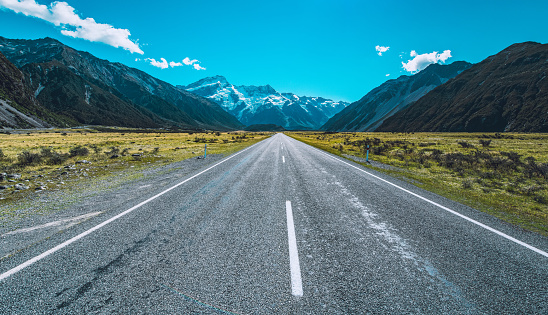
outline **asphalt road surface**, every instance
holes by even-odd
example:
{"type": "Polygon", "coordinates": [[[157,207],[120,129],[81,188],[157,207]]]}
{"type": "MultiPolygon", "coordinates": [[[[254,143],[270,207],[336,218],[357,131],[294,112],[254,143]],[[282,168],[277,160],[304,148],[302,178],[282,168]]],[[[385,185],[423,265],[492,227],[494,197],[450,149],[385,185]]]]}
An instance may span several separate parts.
{"type": "MultiPolygon", "coordinates": [[[[106,314],[317,314],[416,313],[439,314],[548,314],[548,239],[502,222],[488,215],[316,149],[280,133],[223,160],[209,161],[200,169],[161,186],[141,183],[150,189],[133,190],[119,196],[121,201],[105,210],[97,207],[83,218],[66,218],[67,228],[25,245],[0,261],[0,314],[54,313],[65,314],[99,313],[106,314]]],[[[16,238],[38,232],[42,227],[29,227],[25,230],[4,233],[0,244],[14,243],[16,238]]]]}

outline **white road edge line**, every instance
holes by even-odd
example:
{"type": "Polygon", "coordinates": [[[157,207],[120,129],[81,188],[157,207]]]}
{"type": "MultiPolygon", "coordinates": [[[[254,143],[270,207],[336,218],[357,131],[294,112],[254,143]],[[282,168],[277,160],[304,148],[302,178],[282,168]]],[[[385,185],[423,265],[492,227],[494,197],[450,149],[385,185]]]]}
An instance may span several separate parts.
{"type": "Polygon", "coordinates": [[[438,207],[457,216],[481,227],[492,232],[509,240],[515,243],[527,248],[539,254],[548,258],[548,253],[528,244],[523,242],[504,233],[475,220],[457,212],[408,190],[382,178],[372,174],[362,169],[351,164],[334,157],[314,147],[309,146],[316,150],[320,153],[331,158],[356,169],[365,173],[372,177],[373,177],[394,187],[412,195],[420,199],[438,207]]]}
{"type": "Polygon", "coordinates": [[[288,237],[289,251],[290,265],[291,279],[292,295],[299,297],[303,296],[303,292],[301,274],[298,252],[297,248],[293,217],[291,201],[287,200],[286,203],[286,213],[287,219],[288,237]]]}
{"type": "Polygon", "coordinates": [[[230,156],[208,168],[177,184],[167,189],[123,212],[72,238],[39,255],[34,257],[19,265],[1,274],[0,275],[0,281],[5,279],[46,257],[67,246],[88,235],[110,223],[137,209],[155,199],[176,188],[197,177],[202,174],[227,161],[248,150],[262,142],[262,141],[249,147],[230,156]]]}
{"type": "Polygon", "coordinates": [[[285,157],[283,155],[282,158],[283,163],[285,163],[285,157]]]}

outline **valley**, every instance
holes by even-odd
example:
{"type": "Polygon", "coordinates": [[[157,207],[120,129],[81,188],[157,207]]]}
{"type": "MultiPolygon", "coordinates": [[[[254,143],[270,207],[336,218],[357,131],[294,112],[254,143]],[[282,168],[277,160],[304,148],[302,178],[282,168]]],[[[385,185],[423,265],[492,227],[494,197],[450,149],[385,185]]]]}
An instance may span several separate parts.
{"type": "Polygon", "coordinates": [[[546,30],[547,0],[522,3],[473,1],[418,3],[406,1],[168,1],[164,2],[0,0],[0,289],[0,314],[544,314],[548,314],[548,34],[546,30]]]}

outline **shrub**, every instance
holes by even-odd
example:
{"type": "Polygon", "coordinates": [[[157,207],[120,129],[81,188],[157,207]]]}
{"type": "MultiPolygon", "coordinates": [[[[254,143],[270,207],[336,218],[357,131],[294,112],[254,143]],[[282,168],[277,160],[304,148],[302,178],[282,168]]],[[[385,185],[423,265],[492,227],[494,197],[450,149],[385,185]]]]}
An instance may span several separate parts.
{"type": "Polygon", "coordinates": [[[89,145],[90,148],[94,150],[95,154],[100,154],[101,152],[101,148],[98,146],[94,144],[95,145],[89,145]]]}
{"type": "Polygon", "coordinates": [[[37,153],[33,153],[29,151],[23,151],[22,153],[18,155],[17,160],[18,158],[18,164],[19,164],[23,166],[27,166],[37,164],[41,162],[42,160],[41,155],[37,153]]]}
{"type": "Polygon", "coordinates": [[[56,152],[54,152],[52,156],[49,159],[48,164],[53,165],[59,165],[64,163],[68,159],[68,155],[66,154],[60,154],[56,152]]]}
{"type": "Polygon", "coordinates": [[[535,195],[533,198],[535,201],[541,204],[548,204],[548,198],[545,197],[541,195],[535,195]]]}
{"type": "Polygon", "coordinates": [[[77,146],[70,149],[69,152],[70,157],[81,156],[86,156],[89,154],[89,150],[85,147],[81,146],[77,146]]]}
{"type": "Polygon", "coordinates": [[[112,146],[111,148],[110,146],[110,151],[106,152],[107,154],[112,155],[118,155],[120,153],[120,149],[117,147],[112,146]]]}
{"type": "Polygon", "coordinates": [[[469,179],[465,179],[462,183],[462,187],[465,189],[471,189],[473,185],[472,181],[469,179]]]}
{"type": "Polygon", "coordinates": [[[45,147],[43,148],[42,148],[40,153],[41,157],[46,158],[50,158],[56,153],[50,148],[45,147]]]}
{"type": "Polygon", "coordinates": [[[484,148],[487,147],[489,147],[492,141],[493,140],[486,140],[480,139],[479,142],[484,148]]]}
{"type": "Polygon", "coordinates": [[[66,154],[61,154],[57,152],[56,152],[50,148],[42,148],[40,154],[42,159],[47,159],[47,164],[52,165],[57,165],[62,164],[68,159],[68,155],[66,154]]]}
{"type": "Polygon", "coordinates": [[[500,152],[501,155],[505,156],[510,160],[519,165],[522,164],[521,160],[520,160],[522,156],[515,152],[511,151],[509,152],[500,152]]]}
{"type": "Polygon", "coordinates": [[[471,144],[465,141],[459,141],[458,144],[461,145],[462,148],[472,148],[475,147],[471,144]]]}

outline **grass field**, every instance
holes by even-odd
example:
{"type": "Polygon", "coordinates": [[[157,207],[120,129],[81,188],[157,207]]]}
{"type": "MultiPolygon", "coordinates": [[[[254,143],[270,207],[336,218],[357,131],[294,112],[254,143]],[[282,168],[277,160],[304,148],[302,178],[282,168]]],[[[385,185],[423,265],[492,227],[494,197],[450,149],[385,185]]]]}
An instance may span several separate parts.
{"type": "MultiPolygon", "coordinates": [[[[393,166],[389,169],[376,169],[402,179],[409,179],[418,186],[491,214],[503,220],[544,235],[548,235],[548,134],[448,133],[333,133],[311,132],[287,132],[286,134],[296,139],[338,155],[349,155],[365,158],[368,144],[370,148],[369,159],[393,166]]],[[[361,163],[368,167],[376,168],[368,164],[361,163]]]]}
{"type": "Polygon", "coordinates": [[[162,165],[204,155],[205,146],[207,143],[207,154],[231,154],[268,137],[269,133],[247,133],[241,132],[221,133],[217,132],[201,133],[173,133],[160,130],[112,129],[100,130],[94,129],[38,130],[0,134],[0,202],[7,203],[25,199],[33,194],[50,190],[63,190],[72,183],[111,176],[115,172],[130,168],[136,169],[162,165]]]}

